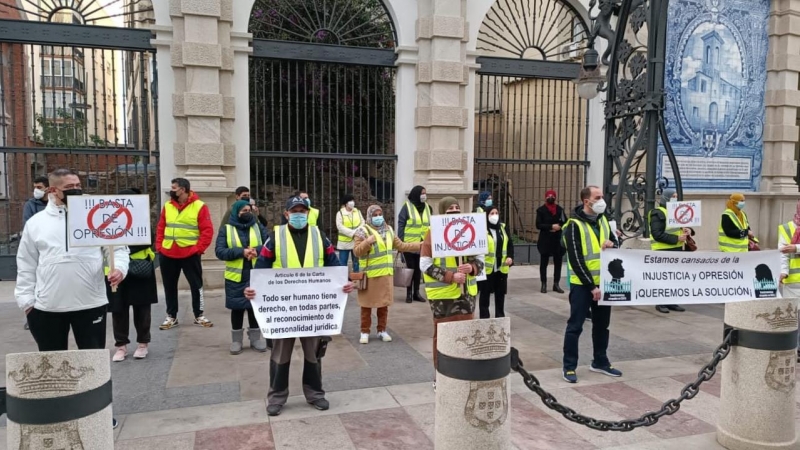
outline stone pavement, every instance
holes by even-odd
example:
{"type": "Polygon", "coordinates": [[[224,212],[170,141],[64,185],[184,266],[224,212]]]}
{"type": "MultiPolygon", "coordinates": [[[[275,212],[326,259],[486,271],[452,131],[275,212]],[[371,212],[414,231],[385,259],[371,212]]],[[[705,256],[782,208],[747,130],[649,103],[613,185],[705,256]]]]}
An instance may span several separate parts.
{"type": "MultiPolygon", "coordinates": [[[[268,355],[249,351],[237,356],[228,355],[229,318],[221,292],[206,292],[207,316],[216,323],[210,330],[192,326],[188,292],[181,297],[180,327],[167,331],[157,330],[164,311],[163,298],[154,308],[150,356],[144,361],[129,360],[112,364],[115,416],[121,421],[116,433],[117,449],[396,449],[433,449],[434,405],[430,310],[426,303],[405,304],[403,291],[396,290],[396,304],[390,309],[389,330],[395,340],[387,344],[373,339],[368,345],[359,345],[359,312],[353,295],[345,315],[344,335],[335,337],[324,360],[324,383],[332,408],[324,413],[314,410],[300,397],[291,397],[281,417],[267,418],[265,401],[268,378],[268,355]]],[[[569,385],[560,378],[561,345],[569,309],[566,294],[539,294],[538,267],[520,267],[510,281],[507,311],[512,321],[512,344],[519,349],[524,363],[559,400],[586,415],[607,419],[630,418],[658,408],[663,401],[678,396],[682,386],[693,378],[722,337],[722,305],[693,306],[685,313],[658,314],[652,307],[632,308],[616,307],[612,315],[610,357],[625,376],[616,380],[587,370],[591,357],[590,322],[583,336],[578,385],[569,385]]],[[[511,414],[513,443],[517,449],[718,449],[714,436],[720,389],[718,378],[706,383],[697,398],[684,404],[678,413],[649,428],[628,433],[601,433],[572,424],[544,407],[539,399],[524,386],[519,376],[513,373],[511,414]]],[[[22,328],[23,318],[13,302],[13,283],[0,281],[0,353],[35,351],[33,339],[22,328]]],[[[300,395],[301,350],[295,351],[290,391],[300,395]]],[[[5,421],[0,422],[0,450],[5,449],[5,421]]],[[[109,349],[114,347],[109,323],[109,349]]],[[[0,371],[5,372],[4,356],[0,361],[0,371]]]]}

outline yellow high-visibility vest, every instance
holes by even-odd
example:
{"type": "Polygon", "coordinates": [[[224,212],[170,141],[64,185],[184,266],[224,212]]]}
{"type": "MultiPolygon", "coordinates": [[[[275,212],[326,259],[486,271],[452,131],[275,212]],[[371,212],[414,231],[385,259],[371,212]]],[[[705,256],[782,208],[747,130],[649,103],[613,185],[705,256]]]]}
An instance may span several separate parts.
{"type": "MultiPolygon", "coordinates": [[[[664,250],[668,250],[676,248],[683,248],[683,243],[679,241],[675,244],[671,244],[660,242],[654,239],[651,233],[651,250],[655,251],[664,250]]],[[[682,233],[682,228],[666,228],[665,233],[679,237],[682,233]]],[[[652,215],[654,210],[651,210],[648,216],[648,225],[651,231],[652,229],[652,215]]],[[[667,219],[667,209],[663,207],[657,207],[658,210],[663,212],[666,221],[667,219]]]]}
{"type": "MultiPolygon", "coordinates": [[[[449,283],[441,282],[423,272],[426,295],[429,301],[444,300],[454,300],[460,298],[462,291],[462,286],[456,283],[449,283]]],[[[448,257],[446,258],[435,258],[436,263],[440,268],[457,273],[458,267],[458,263],[456,257],[448,257]]],[[[471,275],[467,275],[466,279],[467,293],[471,296],[477,295],[478,291],[476,278],[471,275]]]]}
{"type": "MultiPolygon", "coordinates": [[[[741,239],[728,237],[725,233],[722,227],[722,222],[720,221],[718,232],[718,242],[719,250],[723,252],[747,252],[749,248],[749,240],[748,235],[741,239]]],[[[747,217],[745,213],[742,213],[743,219],[743,223],[739,221],[739,220],[735,213],[727,208],[723,214],[723,218],[726,215],[730,217],[736,227],[741,230],[746,230],[749,226],[747,217]]]]}
{"type": "MultiPolygon", "coordinates": [[[[351,230],[355,230],[359,228],[362,224],[362,218],[360,213],[357,209],[353,209],[352,214],[345,214],[342,211],[342,222],[345,227],[351,230]]],[[[353,242],[354,238],[340,233],[338,235],[338,242],[345,243],[353,242]]]]}
{"type": "Polygon", "coordinates": [[[198,215],[204,204],[201,200],[195,200],[181,211],[171,202],[167,202],[165,206],[165,219],[166,225],[162,247],[170,250],[175,242],[179,247],[189,247],[197,244],[200,236],[200,232],[198,224],[198,215]]]}
{"type": "Polygon", "coordinates": [[[308,224],[311,226],[318,226],[318,221],[320,214],[320,210],[312,207],[310,208],[309,209],[308,220],[308,224]]]}
{"type": "MultiPolygon", "coordinates": [[[[598,223],[600,230],[600,236],[598,237],[591,226],[582,220],[573,218],[569,219],[563,228],[565,228],[571,223],[578,227],[581,238],[583,256],[592,277],[593,283],[598,287],[600,283],[601,261],[601,256],[602,244],[610,239],[611,231],[607,218],[604,216],[599,216],[598,223]]],[[[583,285],[580,279],[576,274],[567,257],[570,276],[569,280],[570,284],[583,285]]]]}
{"type": "Polygon", "coordinates": [[[393,276],[393,250],[394,236],[391,229],[387,229],[385,239],[381,237],[377,231],[369,227],[364,227],[369,233],[375,237],[376,241],[372,246],[370,252],[366,257],[360,258],[360,263],[362,271],[366,273],[368,278],[376,278],[382,276],[393,276]]]}
{"type": "Polygon", "coordinates": [[[301,262],[287,224],[274,227],[275,237],[275,246],[276,256],[273,268],[277,269],[286,268],[299,268],[324,267],[324,245],[321,233],[316,226],[308,226],[308,238],[303,262],[301,262]]]}
{"type": "MultiPolygon", "coordinates": [[[[488,234],[488,253],[485,257],[485,271],[486,275],[490,275],[494,272],[494,268],[496,255],[496,245],[491,230],[488,234]]],[[[508,240],[509,238],[505,229],[505,224],[502,224],[500,231],[503,237],[502,258],[500,262],[500,273],[509,274],[509,267],[505,263],[507,258],[508,240]]]]}
{"type": "MultiPolygon", "coordinates": [[[[235,282],[241,282],[244,266],[244,257],[239,259],[225,262],[224,279],[235,282]]],[[[244,248],[242,243],[234,226],[226,224],[226,239],[228,248],[244,248]]],[[[257,224],[249,228],[249,239],[250,247],[257,247],[262,245],[260,231],[257,224]]],[[[251,261],[253,267],[256,261],[251,261]]]]}
{"type": "MultiPolygon", "coordinates": [[[[786,284],[800,283],[800,255],[796,254],[789,255],[789,273],[787,278],[782,281],[786,284]]],[[[791,243],[797,227],[793,221],[779,226],[778,230],[780,234],[789,245],[791,243]]]]}
{"type": "Polygon", "coordinates": [[[430,227],[430,206],[426,204],[422,214],[419,213],[411,202],[406,201],[405,204],[409,216],[404,231],[404,237],[403,241],[406,243],[411,243],[422,242],[425,235],[430,227]]]}
{"type": "Polygon", "coordinates": [[[485,210],[480,206],[478,206],[476,210],[476,213],[485,213],[485,210]]]}

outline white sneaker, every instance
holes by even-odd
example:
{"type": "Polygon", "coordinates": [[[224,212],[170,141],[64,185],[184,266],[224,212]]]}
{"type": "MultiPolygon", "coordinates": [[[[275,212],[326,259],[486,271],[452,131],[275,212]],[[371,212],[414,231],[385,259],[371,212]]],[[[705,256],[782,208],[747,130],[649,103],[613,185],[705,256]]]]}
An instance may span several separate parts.
{"type": "Polygon", "coordinates": [[[168,315],[162,324],[158,327],[162,330],[167,330],[175,327],[179,325],[178,320],[175,318],[169,316],[168,315]]]}
{"type": "Polygon", "coordinates": [[[112,358],[113,363],[114,362],[119,362],[124,361],[127,355],[127,346],[119,346],[116,351],[112,358]]]}
{"type": "Polygon", "coordinates": [[[390,342],[392,341],[392,337],[385,331],[381,331],[383,332],[379,332],[377,336],[384,342],[390,342]]]}
{"type": "Polygon", "coordinates": [[[208,328],[213,327],[213,323],[204,316],[199,316],[194,319],[194,324],[199,326],[208,328]]]}
{"type": "Polygon", "coordinates": [[[369,340],[369,334],[367,333],[361,333],[359,342],[362,344],[368,344],[369,340]]]}

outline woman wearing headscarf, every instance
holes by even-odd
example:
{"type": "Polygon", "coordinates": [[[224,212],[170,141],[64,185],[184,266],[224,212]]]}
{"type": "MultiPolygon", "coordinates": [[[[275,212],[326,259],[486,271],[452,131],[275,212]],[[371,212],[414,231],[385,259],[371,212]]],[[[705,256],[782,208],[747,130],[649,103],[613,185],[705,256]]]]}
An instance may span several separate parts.
{"type": "Polygon", "coordinates": [[[506,231],[505,224],[500,221],[499,210],[496,206],[491,206],[486,209],[488,233],[488,247],[489,253],[484,257],[486,280],[478,281],[478,289],[480,293],[479,304],[479,314],[481,319],[490,318],[489,306],[491,293],[495,293],[495,318],[505,317],[504,310],[504,303],[507,287],[509,268],[513,265],[514,251],[513,243],[506,231]]]}
{"type": "Polygon", "coordinates": [[[388,308],[393,302],[394,287],[393,282],[394,274],[393,251],[419,253],[422,242],[412,243],[404,243],[386,222],[383,213],[382,207],[378,205],[373,205],[368,208],[367,213],[366,223],[355,232],[354,256],[360,259],[362,272],[367,276],[367,288],[358,291],[358,301],[361,308],[361,327],[360,344],[368,344],[371,325],[372,310],[377,308],[377,337],[386,343],[393,340],[386,330],[388,317],[388,308]]]}
{"type": "MultiPolygon", "coordinates": [[[[474,318],[475,301],[478,292],[476,276],[482,272],[484,267],[484,255],[457,258],[453,257],[441,258],[433,258],[431,234],[429,230],[425,235],[421,250],[420,267],[424,275],[426,293],[433,315],[433,354],[434,368],[437,368],[437,324],[446,322],[470,320],[474,318]]],[[[438,208],[439,214],[461,214],[460,206],[454,197],[445,197],[439,203],[438,208]]]]}
{"type": "MultiPolygon", "coordinates": [[[[400,211],[398,218],[398,237],[405,243],[415,243],[422,242],[423,238],[430,228],[430,217],[432,213],[432,207],[426,203],[427,197],[425,187],[417,185],[411,190],[406,201],[400,211]]],[[[406,304],[415,301],[424,302],[424,299],[420,296],[419,289],[422,275],[420,269],[420,254],[415,252],[404,252],[404,257],[407,267],[414,270],[411,286],[407,287],[406,304]]]]}
{"type": "MultiPolygon", "coordinates": [[[[339,258],[342,266],[347,266],[349,257],[352,252],[354,245],[353,239],[357,229],[363,225],[364,221],[359,210],[355,208],[354,195],[347,193],[343,195],[340,203],[341,207],[336,217],[336,225],[338,230],[337,249],[339,252],[339,258]]],[[[353,259],[353,272],[359,272],[359,264],[358,260],[355,256],[353,259]]]]}
{"type": "Polygon", "coordinates": [[[232,206],[228,224],[220,229],[216,240],[215,253],[218,259],[225,261],[225,298],[226,308],[231,309],[231,325],[232,341],[229,352],[234,355],[242,353],[243,349],[244,319],[245,311],[248,316],[248,336],[251,349],[261,352],[265,352],[267,348],[267,343],[264,339],[252,308],[252,304],[244,295],[245,289],[249,286],[251,269],[253,268],[268,234],[266,228],[258,222],[249,201],[238,200],[232,206]]]}
{"type": "MultiPolygon", "coordinates": [[[[796,298],[800,297],[800,201],[798,201],[796,208],[796,212],[792,221],[779,226],[778,230],[779,240],[778,247],[781,253],[781,273],[780,275],[782,294],[785,298],[796,298]]],[[[800,362],[800,346],[797,355],[798,362],[800,362]]]]}
{"type": "Polygon", "coordinates": [[[541,257],[540,266],[541,292],[547,293],[547,269],[551,256],[553,260],[553,282],[553,292],[564,293],[560,285],[562,267],[563,263],[562,259],[565,251],[561,244],[562,229],[566,222],[567,218],[563,208],[557,204],[557,194],[555,190],[548,190],[545,194],[545,203],[536,210],[536,226],[539,232],[537,247],[541,257]]]}
{"type": "MultiPolygon", "coordinates": [[[[660,199],[660,205],[650,211],[648,218],[651,238],[651,251],[683,251],[688,250],[685,245],[689,235],[694,235],[694,230],[687,228],[671,228],[667,227],[667,203],[679,200],[676,191],[672,189],[663,189],[660,199]]],[[[656,305],[656,310],[662,313],[668,313],[671,311],[682,312],[686,310],[678,305],[656,305]]]]}
{"type": "Polygon", "coordinates": [[[483,191],[479,193],[478,201],[478,205],[476,208],[476,213],[485,213],[486,209],[493,205],[493,199],[490,191],[483,191]]]}
{"type": "Polygon", "coordinates": [[[758,242],[750,227],[747,216],[744,211],[745,205],[745,198],[743,194],[737,193],[733,193],[730,197],[726,204],[727,209],[722,214],[720,223],[718,243],[720,252],[747,252],[749,249],[749,241],[758,242]]]}

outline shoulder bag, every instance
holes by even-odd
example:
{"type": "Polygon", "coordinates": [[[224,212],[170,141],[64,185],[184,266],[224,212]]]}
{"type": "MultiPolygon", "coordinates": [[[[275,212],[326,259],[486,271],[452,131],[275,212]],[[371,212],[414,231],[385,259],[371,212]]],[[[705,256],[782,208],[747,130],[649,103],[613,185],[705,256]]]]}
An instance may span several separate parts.
{"type": "Polygon", "coordinates": [[[405,260],[401,253],[397,252],[394,259],[394,276],[393,285],[396,287],[401,287],[406,288],[410,286],[414,275],[414,269],[406,266],[405,260]]]}

